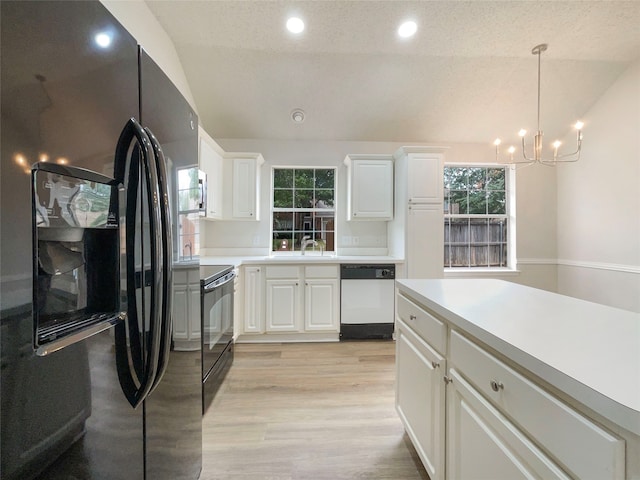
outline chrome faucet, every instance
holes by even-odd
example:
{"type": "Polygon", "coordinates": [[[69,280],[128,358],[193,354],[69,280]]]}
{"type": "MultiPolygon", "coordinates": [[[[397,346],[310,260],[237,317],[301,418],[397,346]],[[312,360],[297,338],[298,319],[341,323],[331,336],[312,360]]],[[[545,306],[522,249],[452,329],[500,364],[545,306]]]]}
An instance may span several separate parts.
{"type": "Polygon", "coordinates": [[[191,260],[193,259],[192,254],[192,243],[190,240],[189,242],[184,244],[183,249],[183,259],[186,257],[184,253],[185,250],[188,246],[190,252],[189,259],[191,260]]]}
{"type": "Polygon", "coordinates": [[[310,236],[303,236],[301,242],[301,255],[305,254],[306,247],[310,245],[316,246],[318,245],[317,241],[313,240],[310,236]]]}

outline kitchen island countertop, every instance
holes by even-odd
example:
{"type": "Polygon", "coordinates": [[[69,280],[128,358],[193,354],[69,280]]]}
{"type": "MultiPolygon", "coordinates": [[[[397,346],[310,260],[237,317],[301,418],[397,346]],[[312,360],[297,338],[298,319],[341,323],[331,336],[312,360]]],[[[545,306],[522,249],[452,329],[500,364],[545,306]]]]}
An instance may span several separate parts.
{"type": "Polygon", "coordinates": [[[481,279],[458,279],[432,280],[402,279],[395,282],[402,293],[446,319],[452,327],[469,334],[615,424],[640,436],[640,314],[499,280],[481,279]]]}

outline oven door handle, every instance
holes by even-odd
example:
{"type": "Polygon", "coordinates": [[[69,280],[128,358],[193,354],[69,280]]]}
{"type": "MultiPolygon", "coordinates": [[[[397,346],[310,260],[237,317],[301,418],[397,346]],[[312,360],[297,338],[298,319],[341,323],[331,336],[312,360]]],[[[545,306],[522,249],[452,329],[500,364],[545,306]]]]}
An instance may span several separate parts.
{"type": "Polygon", "coordinates": [[[211,284],[206,285],[203,289],[203,293],[208,293],[218,288],[227,284],[235,279],[236,275],[235,271],[233,271],[226,275],[225,276],[225,280],[219,283],[217,281],[211,284]]]}

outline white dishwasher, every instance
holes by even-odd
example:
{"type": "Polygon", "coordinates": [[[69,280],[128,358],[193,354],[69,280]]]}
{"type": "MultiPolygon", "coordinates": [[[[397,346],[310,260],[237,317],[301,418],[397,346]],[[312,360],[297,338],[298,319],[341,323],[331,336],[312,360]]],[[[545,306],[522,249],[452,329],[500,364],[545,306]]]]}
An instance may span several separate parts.
{"type": "Polygon", "coordinates": [[[341,264],[341,317],[340,340],[359,339],[391,339],[394,331],[395,303],[395,264],[341,264]]]}

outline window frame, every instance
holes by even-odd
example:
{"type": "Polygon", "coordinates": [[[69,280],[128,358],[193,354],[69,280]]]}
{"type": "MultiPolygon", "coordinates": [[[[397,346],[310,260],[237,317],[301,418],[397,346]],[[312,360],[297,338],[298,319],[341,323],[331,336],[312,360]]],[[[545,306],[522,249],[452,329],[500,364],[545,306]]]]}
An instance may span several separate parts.
{"type": "MultiPolygon", "coordinates": [[[[274,250],[274,214],[282,212],[295,214],[300,213],[331,212],[333,221],[333,250],[326,250],[324,246],[322,248],[311,246],[306,250],[306,254],[313,255],[318,255],[326,253],[329,257],[337,255],[337,237],[338,187],[338,174],[339,170],[336,166],[330,165],[323,166],[319,165],[310,166],[304,165],[274,165],[271,169],[270,210],[270,229],[269,256],[294,256],[301,255],[301,251],[294,248],[293,250],[274,250]],[[294,207],[290,208],[274,207],[275,188],[275,175],[277,170],[333,170],[333,208],[298,208],[294,207]]],[[[296,232],[295,228],[291,228],[292,235],[296,232]]]]}
{"type": "MultiPolygon", "coordinates": [[[[516,248],[516,185],[515,166],[496,163],[460,163],[446,162],[443,167],[443,224],[446,236],[447,220],[455,218],[466,218],[470,219],[477,218],[504,218],[507,222],[507,250],[505,266],[451,266],[444,264],[445,254],[447,246],[443,239],[443,261],[445,276],[450,276],[474,274],[503,274],[517,271],[516,248]],[[447,189],[444,183],[445,177],[444,173],[446,168],[462,168],[505,169],[505,214],[452,214],[445,210],[447,195],[447,189]]],[[[467,241],[467,246],[472,243],[470,237],[467,241]]]]}

